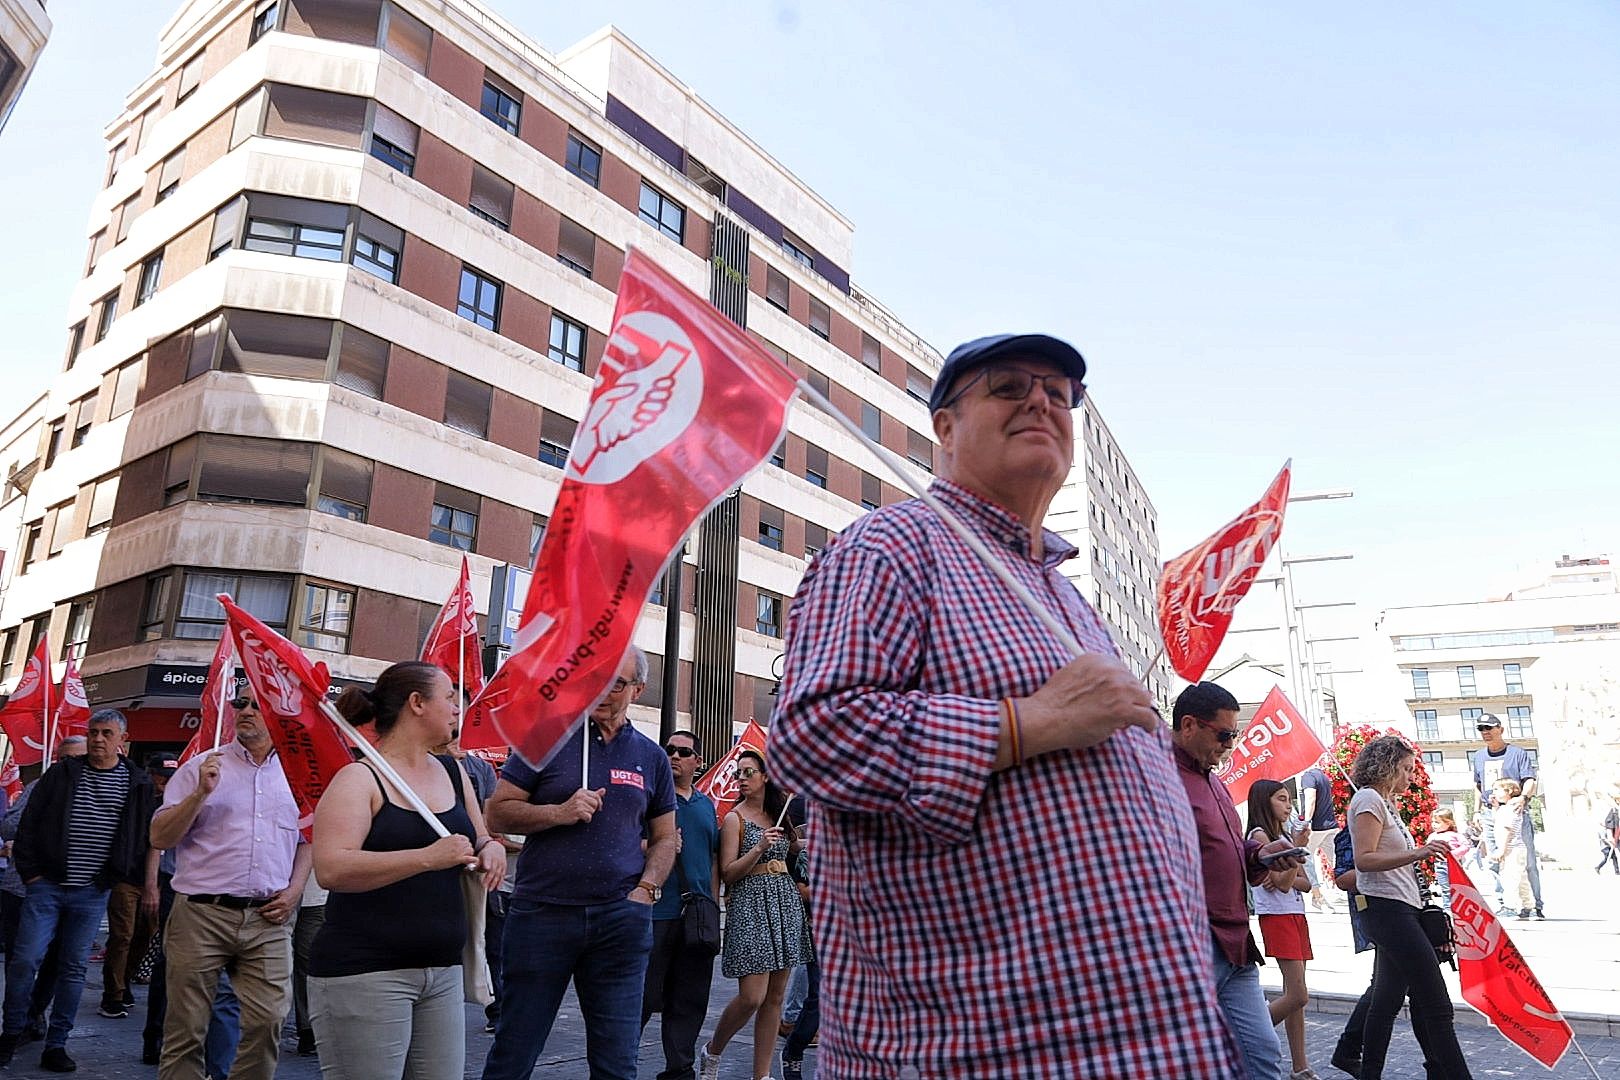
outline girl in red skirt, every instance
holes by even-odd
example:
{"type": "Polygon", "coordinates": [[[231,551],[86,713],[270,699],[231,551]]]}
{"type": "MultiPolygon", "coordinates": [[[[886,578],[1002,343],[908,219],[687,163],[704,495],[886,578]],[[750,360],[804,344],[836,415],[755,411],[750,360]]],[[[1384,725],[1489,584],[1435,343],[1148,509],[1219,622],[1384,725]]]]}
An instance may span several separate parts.
{"type": "MultiPolygon", "coordinates": [[[[1266,955],[1276,960],[1283,978],[1283,993],[1268,1004],[1273,1024],[1284,1023],[1292,1064],[1291,1080],[1320,1080],[1309,1065],[1306,1054],[1304,1008],[1308,1000],[1305,972],[1306,963],[1312,956],[1303,897],[1312,887],[1303,867],[1273,872],[1254,892],[1254,904],[1259,920],[1266,955]]],[[[1265,844],[1283,837],[1293,810],[1291,794],[1280,782],[1259,779],[1250,789],[1248,803],[1249,838],[1265,844]]],[[[1294,843],[1302,846],[1310,835],[1308,826],[1292,836],[1294,843]]]]}

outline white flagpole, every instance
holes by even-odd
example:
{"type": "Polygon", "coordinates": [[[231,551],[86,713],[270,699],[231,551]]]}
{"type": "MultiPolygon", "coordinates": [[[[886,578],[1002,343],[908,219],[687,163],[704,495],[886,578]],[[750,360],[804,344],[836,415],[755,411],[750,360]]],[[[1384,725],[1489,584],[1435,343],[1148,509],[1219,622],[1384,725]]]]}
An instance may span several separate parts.
{"type": "Polygon", "coordinates": [[[49,660],[47,646],[46,659],[42,667],[41,677],[43,682],[44,717],[46,738],[43,769],[49,769],[54,763],[53,757],[56,732],[56,718],[51,709],[51,693],[53,686],[52,664],[49,660]]]}
{"type": "Polygon", "coordinates": [[[318,706],[322,712],[370,761],[396,788],[402,796],[440,838],[448,837],[450,833],[437,816],[433,814],[424,801],[403,779],[394,767],[372,743],[361,735],[337,710],[330,702],[322,698],[318,706]]]}
{"type": "Polygon", "coordinates": [[[587,715],[582,731],[582,773],[581,788],[589,791],[589,743],[593,721],[591,717],[587,715]]]}
{"type": "Polygon", "coordinates": [[[216,721],[213,742],[213,749],[218,750],[223,742],[223,726],[226,714],[225,710],[230,699],[226,696],[230,690],[234,688],[235,674],[235,663],[228,666],[228,675],[220,679],[219,701],[217,705],[216,721]]]}

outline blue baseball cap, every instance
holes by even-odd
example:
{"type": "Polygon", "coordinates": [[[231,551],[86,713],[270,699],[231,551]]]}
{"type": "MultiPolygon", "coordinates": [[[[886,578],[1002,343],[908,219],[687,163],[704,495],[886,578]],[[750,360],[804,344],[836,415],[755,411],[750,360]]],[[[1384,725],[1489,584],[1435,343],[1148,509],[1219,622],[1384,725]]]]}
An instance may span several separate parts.
{"type": "Polygon", "coordinates": [[[951,389],[959,377],[988,362],[1013,356],[1022,356],[1048,361],[1075,379],[1083,381],[1087,370],[1084,359],[1077,350],[1065,342],[1045,334],[999,334],[976,339],[957,346],[947,357],[933,385],[929,403],[930,413],[938,411],[946,401],[951,389]]]}

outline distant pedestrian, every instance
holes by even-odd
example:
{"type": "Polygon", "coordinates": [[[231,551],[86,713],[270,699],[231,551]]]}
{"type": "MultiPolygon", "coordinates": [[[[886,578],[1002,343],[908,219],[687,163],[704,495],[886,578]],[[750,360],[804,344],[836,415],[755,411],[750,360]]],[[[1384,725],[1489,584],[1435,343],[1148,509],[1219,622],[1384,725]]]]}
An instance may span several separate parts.
{"type": "Polygon", "coordinates": [[[1332,901],[1322,894],[1320,887],[1320,863],[1324,855],[1331,857],[1339,825],[1333,806],[1331,779],[1321,767],[1313,767],[1300,774],[1298,812],[1310,829],[1306,846],[1309,852],[1305,868],[1310,879],[1312,906],[1318,910],[1332,910],[1332,901]]]}
{"type": "Polygon", "coordinates": [[[725,819],[720,838],[720,874],[727,886],[727,919],[722,966],[723,975],[738,981],[738,992],[722,1013],[708,1043],[698,1051],[701,1080],[717,1080],[721,1056],[732,1037],[753,1018],[753,1077],[769,1077],[778,1034],[781,1006],[791,968],[811,958],[809,935],[803,904],[789,872],[789,862],[799,856],[800,842],[792,825],[783,821],[787,795],[768,777],[764,755],[750,749],[738,755],[736,777],[741,800],[725,819]]]}
{"type": "Polygon", "coordinates": [[[1620,875],[1620,803],[1612,795],[1609,800],[1610,804],[1599,825],[1598,836],[1600,851],[1600,861],[1596,868],[1596,872],[1601,873],[1606,866],[1612,863],[1615,873],[1620,875]]]}
{"type": "Polygon", "coordinates": [[[1495,807],[1493,841],[1489,858],[1497,865],[1506,904],[1501,913],[1515,911],[1510,901],[1517,900],[1516,916],[1521,920],[1530,919],[1534,898],[1529,881],[1525,823],[1529,817],[1524,811],[1524,801],[1518,781],[1503,777],[1492,785],[1495,807]]]}
{"type": "Polygon", "coordinates": [[[22,817],[14,850],[18,871],[28,890],[19,925],[15,954],[8,956],[3,1031],[0,1035],[0,1065],[10,1062],[27,1021],[33,983],[53,937],[60,937],[58,986],[40,1066],[50,1072],[71,1072],[77,1067],[65,1049],[82,993],[90,947],[106,911],[110,888],[117,881],[142,880],[147,850],[145,826],[150,817],[153,794],[149,776],[122,755],[128,724],[122,712],[101,708],[88,719],[85,756],[65,758],[41,777],[22,817]]]}
{"type": "MultiPolygon", "coordinates": [[[[1473,753],[1473,774],[1487,833],[1494,832],[1499,811],[1492,805],[1494,785],[1497,779],[1506,778],[1518,781],[1522,797],[1517,812],[1523,818],[1518,827],[1525,849],[1528,881],[1533,897],[1533,914],[1538,919],[1544,918],[1541,884],[1536,849],[1536,828],[1531,812],[1531,801],[1539,791],[1536,769],[1529,752],[1504,738],[1502,720],[1492,714],[1484,713],[1475,724],[1485,749],[1473,753]]],[[[1504,884],[1498,876],[1495,891],[1499,901],[1504,899],[1504,884]]]]}
{"type": "MultiPolygon", "coordinates": [[[[1276,960],[1282,974],[1283,993],[1268,1004],[1272,1025],[1283,1024],[1288,1041],[1292,1065],[1291,1080],[1319,1080],[1307,1061],[1304,1008],[1309,1003],[1305,965],[1313,956],[1302,894],[1313,887],[1303,866],[1270,872],[1252,893],[1266,955],[1276,960]]],[[[1262,845],[1283,838],[1292,818],[1292,799],[1287,788],[1277,781],[1261,779],[1251,786],[1248,799],[1249,838],[1262,845]]],[[[1289,838],[1297,845],[1310,838],[1308,826],[1289,838]]]]}
{"type": "Polygon", "coordinates": [[[1412,1027],[1427,1056],[1437,1065],[1436,1080],[1467,1080],[1470,1075],[1453,1027],[1453,1006],[1434,950],[1416,915],[1423,904],[1414,864],[1445,853],[1446,842],[1434,838],[1418,847],[1392,801],[1396,793],[1408,790],[1414,770],[1415,752],[1398,736],[1380,736],[1367,743],[1356,757],[1351,779],[1358,789],[1347,812],[1352,837],[1363,929],[1378,951],[1363,1038],[1360,1077],[1365,1080],[1382,1078],[1392,1028],[1403,1001],[1410,994],[1412,1027]]]}
{"type": "Polygon", "coordinates": [[[363,760],[342,768],[322,796],[315,818],[315,874],[329,891],[324,921],[312,947],[309,978],[310,1012],[323,1077],[329,1080],[438,1080],[463,1074],[465,1063],[462,951],[467,937],[462,875],[481,873],[485,890],[496,887],[505,873],[504,850],[486,830],[472,784],[453,756],[430,753],[453,737],[461,706],[455,686],[438,667],[423,661],[393,664],[378,677],[374,689],[346,688],[337,705],[347,720],[373,724],[377,749],[450,834],[441,838],[371,762],[363,760]]]}
{"type": "MultiPolygon", "coordinates": [[[[1448,808],[1436,808],[1432,816],[1431,837],[1443,840],[1454,857],[1461,866],[1474,848],[1458,831],[1453,811],[1448,808]]],[[[1434,869],[1437,888],[1444,904],[1449,908],[1451,889],[1449,865],[1444,858],[1436,861],[1434,869]]]]}

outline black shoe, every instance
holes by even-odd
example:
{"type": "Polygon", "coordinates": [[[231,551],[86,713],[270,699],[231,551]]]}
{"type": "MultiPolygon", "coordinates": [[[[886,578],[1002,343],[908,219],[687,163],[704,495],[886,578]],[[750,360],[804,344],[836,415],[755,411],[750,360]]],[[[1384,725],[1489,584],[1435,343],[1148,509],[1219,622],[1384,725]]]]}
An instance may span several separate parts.
{"type": "Polygon", "coordinates": [[[103,999],[98,1009],[98,1014],[103,1017],[113,1019],[128,1018],[129,1010],[119,1001],[115,1000],[103,999]]]}
{"type": "Polygon", "coordinates": [[[50,1072],[65,1073],[77,1071],[77,1062],[68,1055],[64,1047],[47,1047],[40,1058],[40,1067],[50,1072]]]}
{"type": "Polygon", "coordinates": [[[316,1042],[314,1032],[310,1029],[303,1029],[298,1033],[296,1051],[297,1055],[308,1056],[316,1053],[316,1042]]]}
{"type": "Polygon", "coordinates": [[[1359,1077],[1362,1061],[1359,1053],[1351,1053],[1343,1049],[1336,1049],[1330,1060],[1332,1066],[1341,1070],[1353,1077],[1359,1077]]]}
{"type": "Polygon", "coordinates": [[[0,1066],[8,1065],[11,1061],[20,1040],[19,1034],[0,1034],[0,1066]]]}
{"type": "Polygon", "coordinates": [[[126,987],[122,996],[122,1004],[127,1008],[133,1008],[137,1003],[136,998],[130,989],[126,987]]]}
{"type": "Polygon", "coordinates": [[[150,1040],[143,1042],[143,1048],[140,1060],[142,1064],[154,1066],[160,1064],[161,1048],[159,1043],[150,1040]]]}
{"type": "Polygon", "coordinates": [[[497,1019],[492,1018],[487,1020],[483,1028],[484,1034],[495,1035],[497,1024],[497,1019]]]}
{"type": "Polygon", "coordinates": [[[1546,920],[1542,909],[1538,908],[1534,912],[1534,917],[1538,920],[1546,920]]]}

